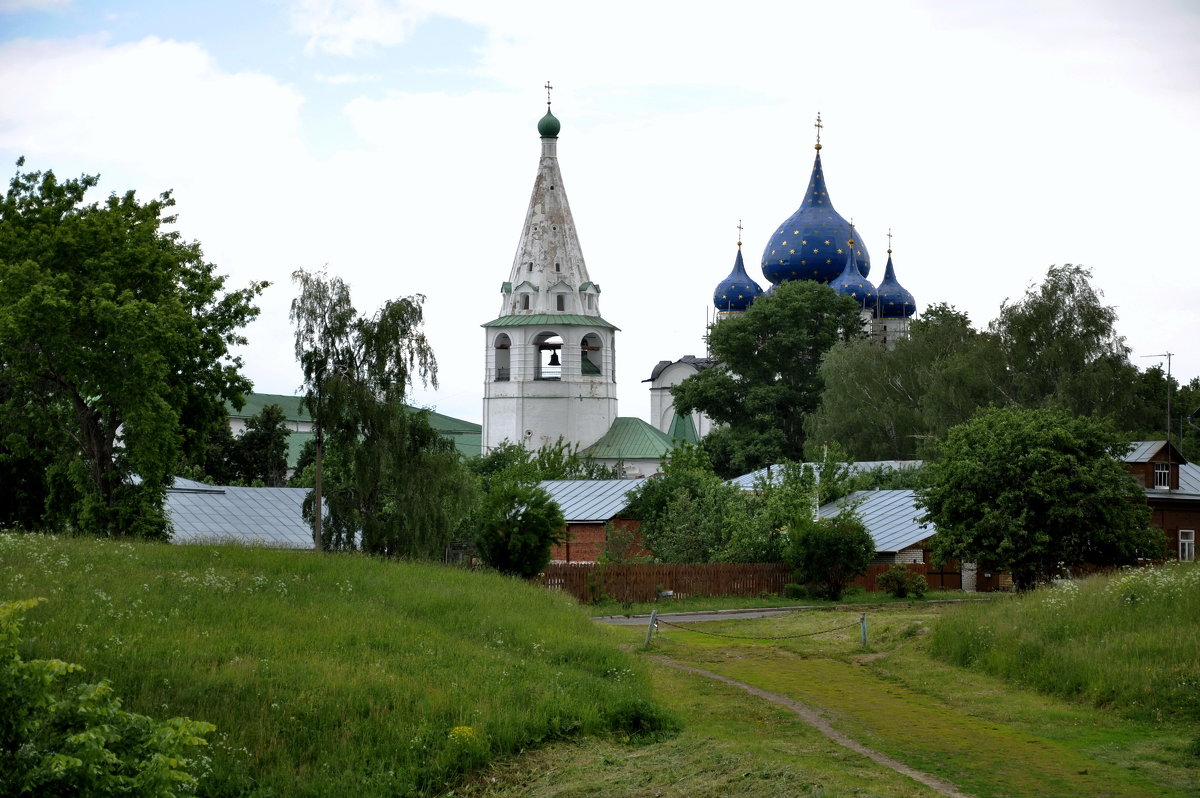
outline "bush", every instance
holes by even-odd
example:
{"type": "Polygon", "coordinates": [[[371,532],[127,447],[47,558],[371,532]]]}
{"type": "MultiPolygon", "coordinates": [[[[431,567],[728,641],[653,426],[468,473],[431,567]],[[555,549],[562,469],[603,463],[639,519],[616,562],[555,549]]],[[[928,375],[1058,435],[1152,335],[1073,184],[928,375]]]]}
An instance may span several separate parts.
{"type": "Polygon", "coordinates": [[[902,564],[896,564],[877,578],[877,584],[888,593],[897,598],[905,598],[911,594],[914,598],[924,598],[927,589],[927,585],[925,577],[912,571],[902,564]]]}
{"type": "Polygon", "coordinates": [[[536,576],[550,562],[550,547],[566,540],[565,521],[560,508],[545,490],[537,486],[510,482],[503,482],[492,487],[484,499],[475,545],[480,556],[487,565],[503,573],[528,578],[536,576]]]}
{"type": "Polygon", "coordinates": [[[57,680],[84,668],[58,660],[23,660],[17,650],[21,614],[41,602],[41,598],[0,604],[0,795],[81,796],[133,796],[137,798],[169,798],[194,794],[209,759],[192,751],[207,744],[206,737],[216,729],[212,724],[177,717],[162,721],[124,711],[107,681],[61,688],[57,680]]]}
{"type": "Polygon", "coordinates": [[[793,583],[789,583],[784,586],[784,597],[790,599],[805,599],[810,597],[809,591],[804,585],[793,583]]]}
{"type": "Polygon", "coordinates": [[[865,573],[875,552],[874,541],[864,525],[851,510],[844,510],[833,518],[814,520],[804,514],[796,518],[791,531],[791,547],[788,554],[789,564],[796,569],[798,579],[803,583],[816,585],[823,597],[835,601],[839,600],[846,588],[856,577],[865,573]]]}

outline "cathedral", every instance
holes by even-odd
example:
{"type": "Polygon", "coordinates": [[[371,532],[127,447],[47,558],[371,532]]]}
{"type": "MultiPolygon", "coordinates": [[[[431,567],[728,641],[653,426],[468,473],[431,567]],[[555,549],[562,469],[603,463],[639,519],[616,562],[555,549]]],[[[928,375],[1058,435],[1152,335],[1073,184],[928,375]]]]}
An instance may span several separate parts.
{"type": "MultiPolygon", "coordinates": [[[[711,429],[711,422],[699,412],[682,417],[675,412],[669,388],[699,371],[716,365],[710,358],[690,356],[658,362],[649,378],[652,422],[618,415],[615,371],[617,327],[600,315],[600,287],[588,274],[558,165],[557,144],[561,126],[547,102],[547,111],[538,123],[541,153],[528,210],[508,279],[502,283],[499,316],[484,324],[486,352],[482,434],[484,452],[510,440],[533,450],[561,439],[604,463],[621,464],[629,478],[656,473],[660,460],[678,441],[697,442],[711,429]]],[[[758,297],[770,294],[778,284],[792,280],[815,280],[854,300],[860,306],[866,330],[884,347],[907,335],[909,321],[916,309],[914,298],[896,279],[890,245],[884,276],[877,287],[868,279],[871,269],[870,256],[851,225],[833,207],[822,171],[819,116],[815,161],[805,197],[799,209],[780,224],[764,249],[760,268],[772,286],[765,291],[746,272],[739,240],[733,271],[717,284],[713,297],[717,321],[744,313],[758,297]]]]}

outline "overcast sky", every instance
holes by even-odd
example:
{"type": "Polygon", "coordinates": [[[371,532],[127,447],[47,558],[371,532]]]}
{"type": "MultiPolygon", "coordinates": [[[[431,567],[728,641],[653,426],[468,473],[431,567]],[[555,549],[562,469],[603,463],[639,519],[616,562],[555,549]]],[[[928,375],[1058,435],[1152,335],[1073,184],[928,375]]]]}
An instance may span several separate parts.
{"type": "Polygon", "coordinates": [[[242,357],[258,392],[293,393],[301,383],[288,318],[293,270],[325,267],[348,282],[359,311],[372,312],[386,297],[426,294],[427,332],[439,361],[440,390],[416,391],[415,402],[472,421],[481,419],[485,322],[497,316],[541,152],[535,124],[545,110],[545,82],[553,82],[561,167],[591,279],[602,287],[601,313],[622,330],[616,343],[621,415],[649,416],[647,378],[656,361],[702,353],[713,288],[732,269],[740,219],[748,272],[766,288],[758,263],[769,236],[802,200],[812,164],[815,116],[823,116],[822,155],[832,203],[861,230],[879,281],[892,228],[898,279],[925,306],[949,302],[981,328],[1057,263],[1089,266],[1141,368],[1173,358],[1172,373],[1183,381],[1200,375],[1198,253],[1189,248],[1200,216],[1200,5],[1192,0],[942,0],[536,3],[513,0],[205,0],[0,0],[0,161],[69,176],[98,172],[104,194],[134,188],[147,199],[173,188],[182,235],[198,241],[231,287],[270,280],[242,357]]]}

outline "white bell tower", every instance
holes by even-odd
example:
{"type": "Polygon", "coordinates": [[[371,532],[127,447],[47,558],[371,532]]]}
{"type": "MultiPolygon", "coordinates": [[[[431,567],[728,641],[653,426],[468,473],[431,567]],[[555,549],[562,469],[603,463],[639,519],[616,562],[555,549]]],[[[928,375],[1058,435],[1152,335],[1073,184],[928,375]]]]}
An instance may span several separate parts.
{"type": "Polygon", "coordinates": [[[502,303],[499,317],[485,324],[485,377],[483,407],[483,443],[485,453],[507,440],[534,450],[559,438],[584,449],[606,434],[617,416],[615,372],[615,326],[599,316],[599,286],[589,279],[559,168],[556,150],[560,122],[551,114],[547,82],[547,114],[537,123],[541,141],[541,156],[525,222],[508,280],[502,284],[502,303]]]}

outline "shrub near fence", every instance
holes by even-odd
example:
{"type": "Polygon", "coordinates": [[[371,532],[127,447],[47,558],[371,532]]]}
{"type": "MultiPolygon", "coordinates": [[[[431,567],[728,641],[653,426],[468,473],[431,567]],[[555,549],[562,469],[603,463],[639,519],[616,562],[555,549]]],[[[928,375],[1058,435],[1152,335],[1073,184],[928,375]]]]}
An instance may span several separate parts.
{"type": "MultiPolygon", "coordinates": [[[[660,590],[670,590],[675,597],[757,596],[763,593],[781,595],[786,584],[792,580],[790,568],[783,564],[704,563],[698,564],[671,564],[625,563],[601,565],[594,563],[551,563],[537,579],[546,587],[565,591],[581,602],[590,602],[606,598],[621,601],[645,602],[655,600],[660,590]]],[[[879,590],[876,579],[890,568],[891,564],[871,564],[866,574],[856,579],[852,585],[870,591],[879,590]]],[[[954,584],[940,578],[930,578],[928,565],[913,562],[905,567],[928,578],[930,589],[961,589],[961,579],[954,584]]]]}

